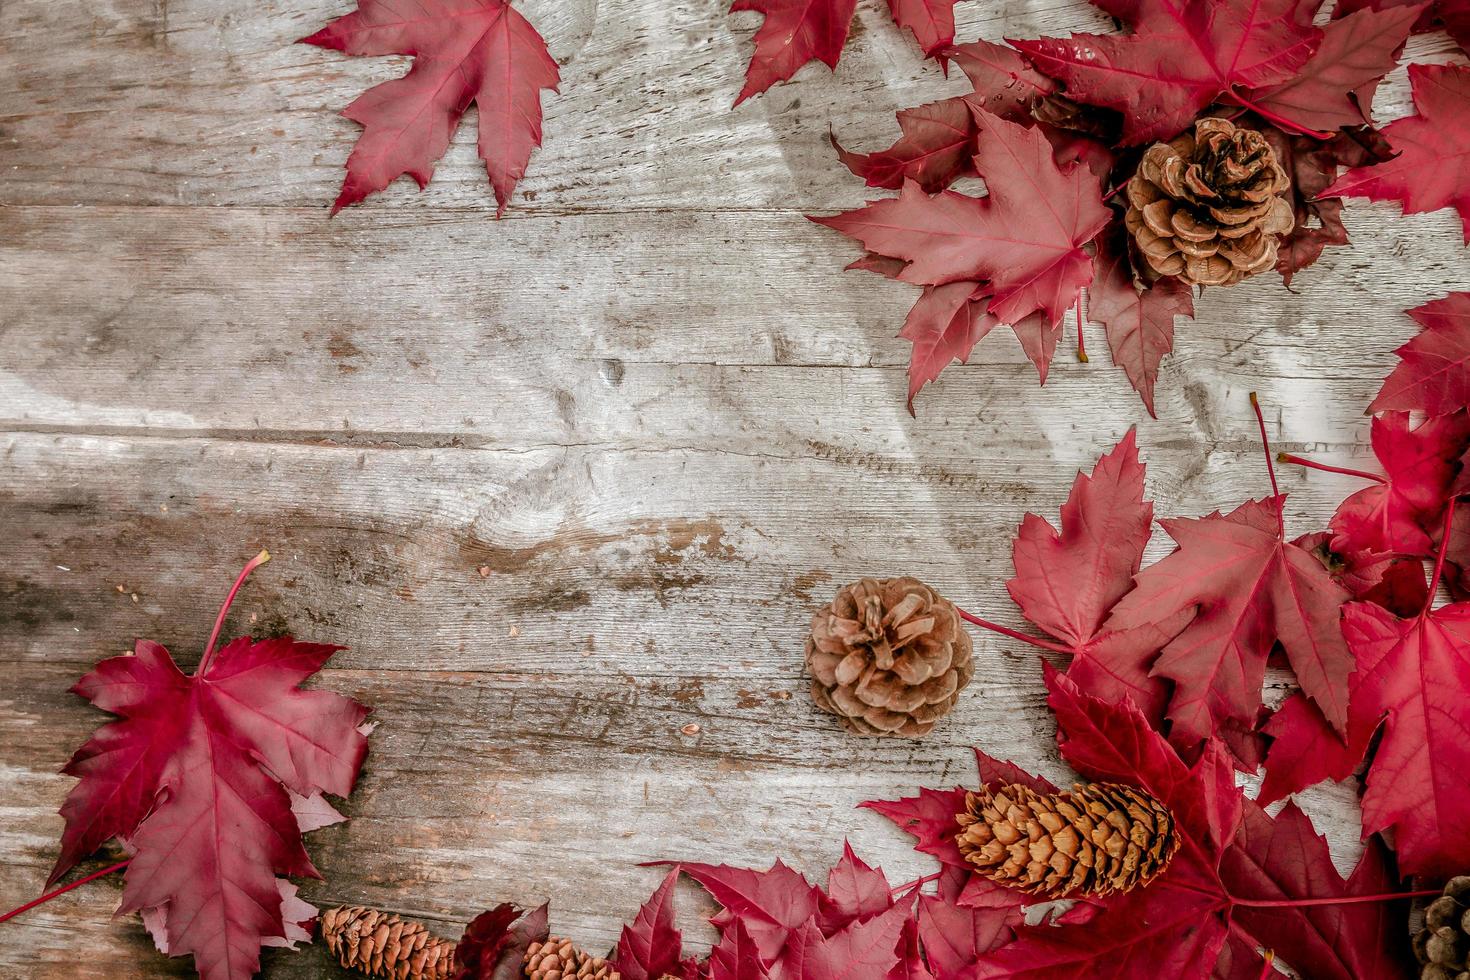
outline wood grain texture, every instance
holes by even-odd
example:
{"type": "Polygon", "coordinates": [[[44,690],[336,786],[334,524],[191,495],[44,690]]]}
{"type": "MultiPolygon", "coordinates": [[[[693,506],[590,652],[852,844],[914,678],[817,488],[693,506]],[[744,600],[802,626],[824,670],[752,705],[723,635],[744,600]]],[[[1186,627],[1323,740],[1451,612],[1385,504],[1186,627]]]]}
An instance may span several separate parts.
{"type": "MultiPolygon", "coordinates": [[[[1352,204],[1353,248],[1333,250],[1289,292],[1268,278],[1205,294],[1159,379],[1159,420],[1149,420],[1090,327],[1091,365],[1060,355],[1045,389],[1012,341],[997,334],[904,412],[906,345],[892,339],[913,296],[909,288],[841,270],[853,250],[801,215],[856,204],[871,194],[833,160],[826,129],[865,149],[892,138],[894,109],[956,91],[868,1],[835,77],[820,66],[733,111],[756,19],[709,0],[538,0],[524,4],[563,66],[563,94],[547,98],[547,142],[499,223],[467,121],[425,193],[406,182],[327,221],[356,128],[335,113],[363,89],[403,70],[394,59],[350,59],[292,43],[351,5],[330,0],[238,4],[212,0],[4,0],[0,8],[0,718],[0,909],[34,896],[55,856],[65,757],[103,717],[65,690],[88,665],[146,635],[192,663],[233,572],[262,545],[276,556],[241,595],[230,629],[348,644],[319,682],[371,703],[379,724],[348,824],[313,834],[308,845],[327,878],[303,889],[315,903],[366,902],[434,920],[451,936],[476,910],[502,900],[552,901],[556,929],[604,947],[659,878],[637,862],[672,857],[764,865],[778,855],[820,876],[847,837],[900,881],[927,869],[902,836],[855,803],[970,777],[970,744],[1065,781],[1031,651],[978,635],[977,680],[951,719],[923,742],[869,742],[843,736],[806,697],[799,652],[808,614],[841,583],[865,574],[915,573],[966,606],[1020,628],[1005,591],[1011,534],[1026,509],[1053,515],[1075,473],[1136,423],[1160,515],[1204,513],[1268,491],[1247,392],[1259,391],[1278,447],[1370,466],[1363,410],[1414,325],[1400,312],[1470,282],[1456,221],[1352,204]]],[[[188,973],[153,953],[135,919],[110,920],[119,885],[100,881],[14,923],[0,946],[0,978],[135,978],[188,973]]],[[[1026,36],[1102,25],[1083,2],[960,3],[960,37],[1026,36]]],[[[1298,470],[1281,473],[1293,531],[1319,529],[1352,481],[1298,470]]],[[[1327,785],[1303,799],[1345,868],[1358,852],[1353,789],[1327,785]]],[[[266,956],[270,978],[339,977],[320,948],[266,956]]],[[[1382,89],[1381,116],[1408,110],[1402,71],[1382,89]]],[[[1445,60],[1449,42],[1435,34],[1410,42],[1414,60],[1445,60]]],[[[703,904],[689,889],[684,916],[695,929],[703,904]]]]}

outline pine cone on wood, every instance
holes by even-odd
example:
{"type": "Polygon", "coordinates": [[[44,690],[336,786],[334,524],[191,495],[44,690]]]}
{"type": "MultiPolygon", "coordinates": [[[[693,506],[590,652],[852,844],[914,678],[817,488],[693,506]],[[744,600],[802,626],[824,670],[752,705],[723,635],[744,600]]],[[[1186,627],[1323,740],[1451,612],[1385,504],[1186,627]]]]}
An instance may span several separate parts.
{"type": "Polygon", "coordinates": [[[812,677],[811,693],[818,706],[839,718],[844,726],[856,734],[918,736],[929,733],[938,719],[950,711],[973,675],[972,644],[954,605],[912,577],[881,580],[865,579],[841,589],[830,605],[815,613],[806,646],[806,665],[812,677]]]}
{"type": "Polygon", "coordinates": [[[1197,121],[1193,129],[1169,142],[1150,145],[1128,185],[1125,223],[1152,278],[1174,276],[1194,285],[1230,285],[1275,266],[1280,236],[1291,231],[1296,223],[1291,204],[1283,195],[1291,188],[1290,179],[1263,134],[1239,127],[1224,119],[1206,118],[1197,121]]]}
{"type": "Polygon", "coordinates": [[[528,980],[620,980],[620,973],[603,959],[594,957],[577,948],[570,940],[553,936],[542,942],[534,943],[529,947],[525,959],[525,974],[528,980]]]}
{"type": "Polygon", "coordinates": [[[343,967],[383,980],[448,980],[453,974],[456,943],[433,936],[424,926],[402,920],[396,915],[362,907],[340,907],[323,912],[319,927],[327,949],[343,967]]]}
{"type": "Polygon", "coordinates": [[[1442,894],[1427,907],[1424,927],[1413,937],[1413,950],[1421,966],[1420,980],[1470,980],[1470,875],[1452,878],[1446,885],[1442,894]]]}
{"type": "Polygon", "coordinates": [[[997,883],[1049,899],[1085,896],[1106,896],[1143,886],[1165,870],[1181,843],[1172,814],[1162,803],[1140,790],[1119,784],[1097,783],[1046,795],[1016,783],[968,794],[966,811],[956,816],[962,831],[955,838],[963,855],[979,874],[997,883]]]}

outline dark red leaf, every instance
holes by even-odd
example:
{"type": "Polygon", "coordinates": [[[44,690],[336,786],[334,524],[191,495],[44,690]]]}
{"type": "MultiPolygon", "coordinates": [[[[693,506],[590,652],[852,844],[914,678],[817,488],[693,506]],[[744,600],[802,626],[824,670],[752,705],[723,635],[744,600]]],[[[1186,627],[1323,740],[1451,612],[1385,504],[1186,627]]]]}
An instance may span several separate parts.
{"type": "Polygon", "coordinates": [[[682,968],[682,935],[674,924],[674,891],[680,872],[676,869],[669,873],[653,894],[643,905],[633,923],[623,927],[619,941],[610,959],[623,980],[661,980],[664,976],[679,976],[682,968]]]}

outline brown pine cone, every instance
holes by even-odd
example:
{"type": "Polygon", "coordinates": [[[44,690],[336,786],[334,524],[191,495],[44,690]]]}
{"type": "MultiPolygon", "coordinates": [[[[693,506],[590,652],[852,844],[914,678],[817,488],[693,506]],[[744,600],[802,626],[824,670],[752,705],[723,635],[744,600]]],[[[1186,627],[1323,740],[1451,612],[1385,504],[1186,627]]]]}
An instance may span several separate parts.
{"type": "Polygon", "coordinates": [[[1290,180],[1264,135],[1221,118],[1198,119],[1192,132],[1149,147],[1127,187],[1126,225],[1152,277],[1173,276],[1195,285],[1230,285],[1275,266],[1280,236],[1291,231],[1296,223],[1290,202],[1281,196],[1290,189],[1290,180]]]}
{"type": "Polygon", "coordinates": [[[341,907],[325,911],[320,918],[320,928],[326,947],[342,966],[383,980],[446,980],[453,975],[456,943],[433,936],[421,925],[402,921],[398,916],[362,907],[341,907]]]}
{"type": "Polygon", "coordinates": [[[1424,927],[1413,937],[1413,949],[1421,967],[1420,980],[1470,980],[1470,875],[1452,878],[1446,885],[1442,894],[1427,907],[1424,927]]]}
{"type": "Polygon", "coordinates": [[[938,719],[950,711],[973,675],[972,644],[954,605],[912,577],[881,580],[865,579],[842,588],[830,605],[815,613],[806,646],[806,666],[813,679],[810,692],[819,707],[837,716],[845,727],[856,734],[918,736],[929,733],[938,719]]]}
{"type": "Polygon", "coordinates": [[[594,957],[576,948],[570,940],[553,936],[543,942],[533,943],[527,951],[525,958],[525,974],[528,980],[606,980],[620,980],[620,974],[603,959],[594,957]]]}
{"type": "Polygon", "coordinates": [[[1143,886],[1166,869],[1181,842],[1171,813],[1162,803],[1140,790],[1119,784],[1097,783],[1054,794],[1041,794],[1018,783],[968,794],[966,811],[956,816],[962,831],[955,837],[962,854],[980,875],[998,883],[1050,899],[1083,896],[1105,896],[1143,886]]]}

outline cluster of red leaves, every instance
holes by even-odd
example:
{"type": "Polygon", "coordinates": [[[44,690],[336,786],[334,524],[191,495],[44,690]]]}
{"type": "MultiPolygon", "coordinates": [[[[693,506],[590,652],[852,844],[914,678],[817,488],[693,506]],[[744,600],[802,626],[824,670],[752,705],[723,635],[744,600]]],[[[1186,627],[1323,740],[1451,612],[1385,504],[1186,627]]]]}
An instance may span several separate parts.
{"type": "MultiPolygon", "coordinates": [[[[1346,882],[1336,872],[1324,843],[1303,813],[1290,804],[1274,819],[1237,789],[1229,752],[1221,741],[1209,740],[1190,766],[1130,702],[1088,695],[1074,680],[1047,667],[1048,702],[1056,716],[1061,755],[1083,778],[1137,785],[1173,810],[1184,843],[1167,871],[1147,887],[1098,903],[1078,904],[1059,919],[1027,925],[1018,910],[1033,899],[972,876],[954,898],[955,909],[1007,914],[1008,929],[984,955],[951,976],[969,978],[1235,978],[1254,980],[1261,975],[1261,950],[1271,950],[1304,975],[1315,978],[1407,977],[1397,926],[1403,910],[1381,900],[1397,891],[1389,852],[1374,840],[1346,882]],[[1352,895],[1366,900],[1341,902],[1352,895]]],[[[948,874],[964,876],[967,868],[954,840],[965,788],[921,790],[918,797],[866,804],[916,837],[918,850],[936,856],[948,874]]],[[[981,783],[1021,781],[1047,792],[1054,786],[976,751],[981,783]]]]}
{"type": "MultiPolygon", "coordinates": [[[[754,38],[754,50],[744,85],[736,99],[736,105],[782,81],[790,79],[803,65],[818,59],[834,70],[843,51],[858,0],[733,0],[731,12],[759,12],[764,19],[754,38]]],[[[886,0],[891,14],[898,26],[910,30],[926,55],[942,60],[955,37],[954,0],[886,0]]]]}
{"type": "Polygon", "coordinates": [[[623,933],[609,960],[626,980],[658,980],[664,976],[688,980],[956,980],[985,953],[1014,936],[1011,927],[1021,920],[1013,909],[961,908],[956,902],[963,874],[942,875],[938,895],[919,894],[919,883],[893,889],[881,870],[870,867],[846,845],[842,857],[829,873],[825,889],[779,861],[764,871],[722,865],[678,864],[623,933]],[[681,872],[699,882],[722,908],[712,920],[721,938],[704,958],[685,957],[680,933],[674,926],[674,888],[681,872]]]}
{"type": "MultiPolygon", "coordinates": [[[[897,888],[846,847],[823,889],[779,861],[766,871],[719,865],[679,864],[624,932],[611,961],[628,980],[656,980],[665,975],[683,980],[979,980],[983,978],[1219,978],[1253,980],[1260,976],[1260,950],[1269,949],[1315,980],[1406,977],[1396,880],[1388,850],[1373,840],[1349,880],[1341,879],[1306,815],[1290,804],[1275,818],[1240,794],[1227,751],[1211,740],[1189,766],[1131,703],[1089,696],[1070,678],[1049,669],[1046,679],[1063,757],[1085,778],[1137,785],[1166,803],[1177,816],[1184,843],[1167,872],[1144,889],[1101,903],[1081,903],[1043,923],[1028,924],[1022,907],[1036,900],[971,875],[954,841],[966,789],[922,790],[915,798],[864,804],[894,821],[942,864],[940,873],[897,888]],[[707,958],[686,958],[673,918],[673,890],[680,871],[698,881],[722,908],[712,920],[721,938],[707,958]],[[935,894],[920,893],[923,882],[938,879],[935,894]]],[[[976,751],[981,782],[1022,782],[1049,793],[1051,783],[976,751]]]]}
{"type": "MultiPolygon", "coordinates": [[[[1371,484],[1346,498],[1334,514],[1322,544],[1346,585],[1368,600],[1345,605],[1342,630],[1354,658],[1346,729],[1327,725],[1314,707],[1293,696],[1262,731],[1272,738],[1262,799],[1273,800],[1325,778],[1344,779],[1368,760],[1362,804],[1364,833],[1392,830],[1402,866],[1407,873],[1434,876],[1470,865],[1470,828],[1463,819],[1470,793],[1462,777],[1470,757],[1464,734],[1470,702],[1470,602],[1457,601],[1435,610],[1431,603],[1442,573],[1455,599],[1464,599],[1470,558],[1470,532],[1463,509],[1457,517],[1453,501],[1467,490],[1465,463],[1470,452],[1470,377],[1470,293],[1458,293],[1410,311],[1424,330],[1398,351],[1401,360],[1373,404],[1372,443],[1384,475],[1336,469],[1371,484]],[[1428,585],[1423,581],[1423,561],[1437,559],[1428,585]],[[1378,576],[1377,595],[1364,595],[1359,589],[1378,576]],[[1410,411],[1426,416],[1415,426],[1410,411]],[[1381,577],[1376,569],[1396,569],[1381,577]]],[[[1328,470],[1332,468],[1290,455],[1286,460],[1328,470]]]]}
{"type": "Polygon", "coordinates": [[[357,10],[341,17],[302,42],[359,56],[411,55],[415,62],[406,76],[376,85],[350,104],[342,114],[365,127],[346,163],[347,175],[331,213],[359,202],[406,173],[424,189],[470,104],[478,108],[478,149],[502,213],[542,135],[541,89],[557,90],[559,71],[539,33],[507,0],[359,0],[357,10]]]}
{"type": "Polygon", "coordinates": [[[1172,348],[1176,317],[1193,315],[1193,291],[1174,277],[1138,276],[1115,196],[1132,176],[1144,146],[1185,132],[1202,115],[1226,116],[1264,133],[1292,178],[1296,227],[1281,241],[1277,270],[1286,280],[1318,259],[1325,247],[1348,243],[1340,212],[1344,195],[1399,200],[1408,212],[1453,206],[1470,216],[1470,68],[1410,66],[1419,116],[1392,123],[1381,134],[1371,126],[1371,100],[1381,78],[1396,65],[1411,29],[1470,21],[1457,0],[1430,11],[1427,4],[1339,3],[1325,27],[1313,25],[1324,0],[1092,0],[1130,28],[1130,33],[954,45],[935,54],[960,64],[974,91],[898,113],[901,137],[888,149],[862,155],[837,147],[843,163],[871,186],[898,190],[900,196],[819,221],[858,240],[868,253],[852,265],[923,287],[899,335],[913,343],[908,401],[950,363],[966,361],[977,343],[998,324],[1010,324],[1044,383],[1069,308],[1080,306],[1086,288],[1088,317],[1104,326],[1112,355],[1151,411],[1160,359],[1172,348]],[[987,196],[977,198],[947,189],[958,179],[977,175],[985,179],[987,196]],[[1054,111],[1061,103],[1075,107],[1070,116],[1054,111]]]}
{"type": "Polygon", "coordinates": [[[134,653],[101,661],[72,690],[120,718],[99,728],[63,770],[79,779],[60,810],[66,822],[52,883],[107,841],[117,839],[130,855],[119,912],[140,911],[161,952],[175,956],[190,954],[205,980],[242,980],[257,972],[260,947],[310,940],[307,925],[316,915],[282,876],[320,877],[304,849],[302,833],[345,819],[322,796],[350,794],[367,751],[364,705],[329,691],[300,689],[340,647],[296,642],[288,637],[258,641],[240,638],[214,649],[221,623],[246,574],[269,557],[263,553],[246,567],[225,603],[197,671],[185,675],[161,644],[139,639],[134,653]]]}
{"type": "MultiPolygon", "coordinates": [[[[1412,312],[1426,329],[1399,352],[1403,360],[1379,397],[1403,408],[1372,420],[1373,446],[1386,476],[1338,470],[1372,482],[1343,501],[1324,532],[1288,539],[1282,494],[1245,502],[1228,513],[1159,521],[1178,547],[1149,568],[1140,568],[1154,513],[1143,497],[1144,472],[1131,433],[1076,481],[1060,515],[1060,529],[1037,515],[1027,514],[1013,544],[1014,577],[1007,585],[1022,614],[1050,639],[1002,631],[1066,658],[1066,676],[1092,695],[1129,702],[1188,760],[1218,741],[1242,772],[1266,768],[1261,803],[1269,803],[1325,779],[1345,779],[1367,763],[1363,807],[1364,835],[1391,830],[1405,872],[1433,877],[1470,864],[1470,826],[1462,819],[1470,794],[1458,776],[1470,762],[1462,731],[1470,720],[1470,602],[1431,609],[1431,598],[1448,559],[1450,588],[1460,595],[1470,557],[1470,533],[1452,519],[1454,497],[1467,490],[1465,465],[1470,439],[1465,397],[1470,350],[1470,294],[1456,294],[1412,312]],[[1273,712],[1261,702],[1267,664],[1290,665],[1300,687],[1273,712]],[[1426,582],[1424,562],[1437,558],[1433,576],[1426,582]],[[1411,427],[1409,409],[1429,416],[1411,427]]],[[[1324,468],[1303,458],[1284,454],[1282,460],[1324,468]]]]}

